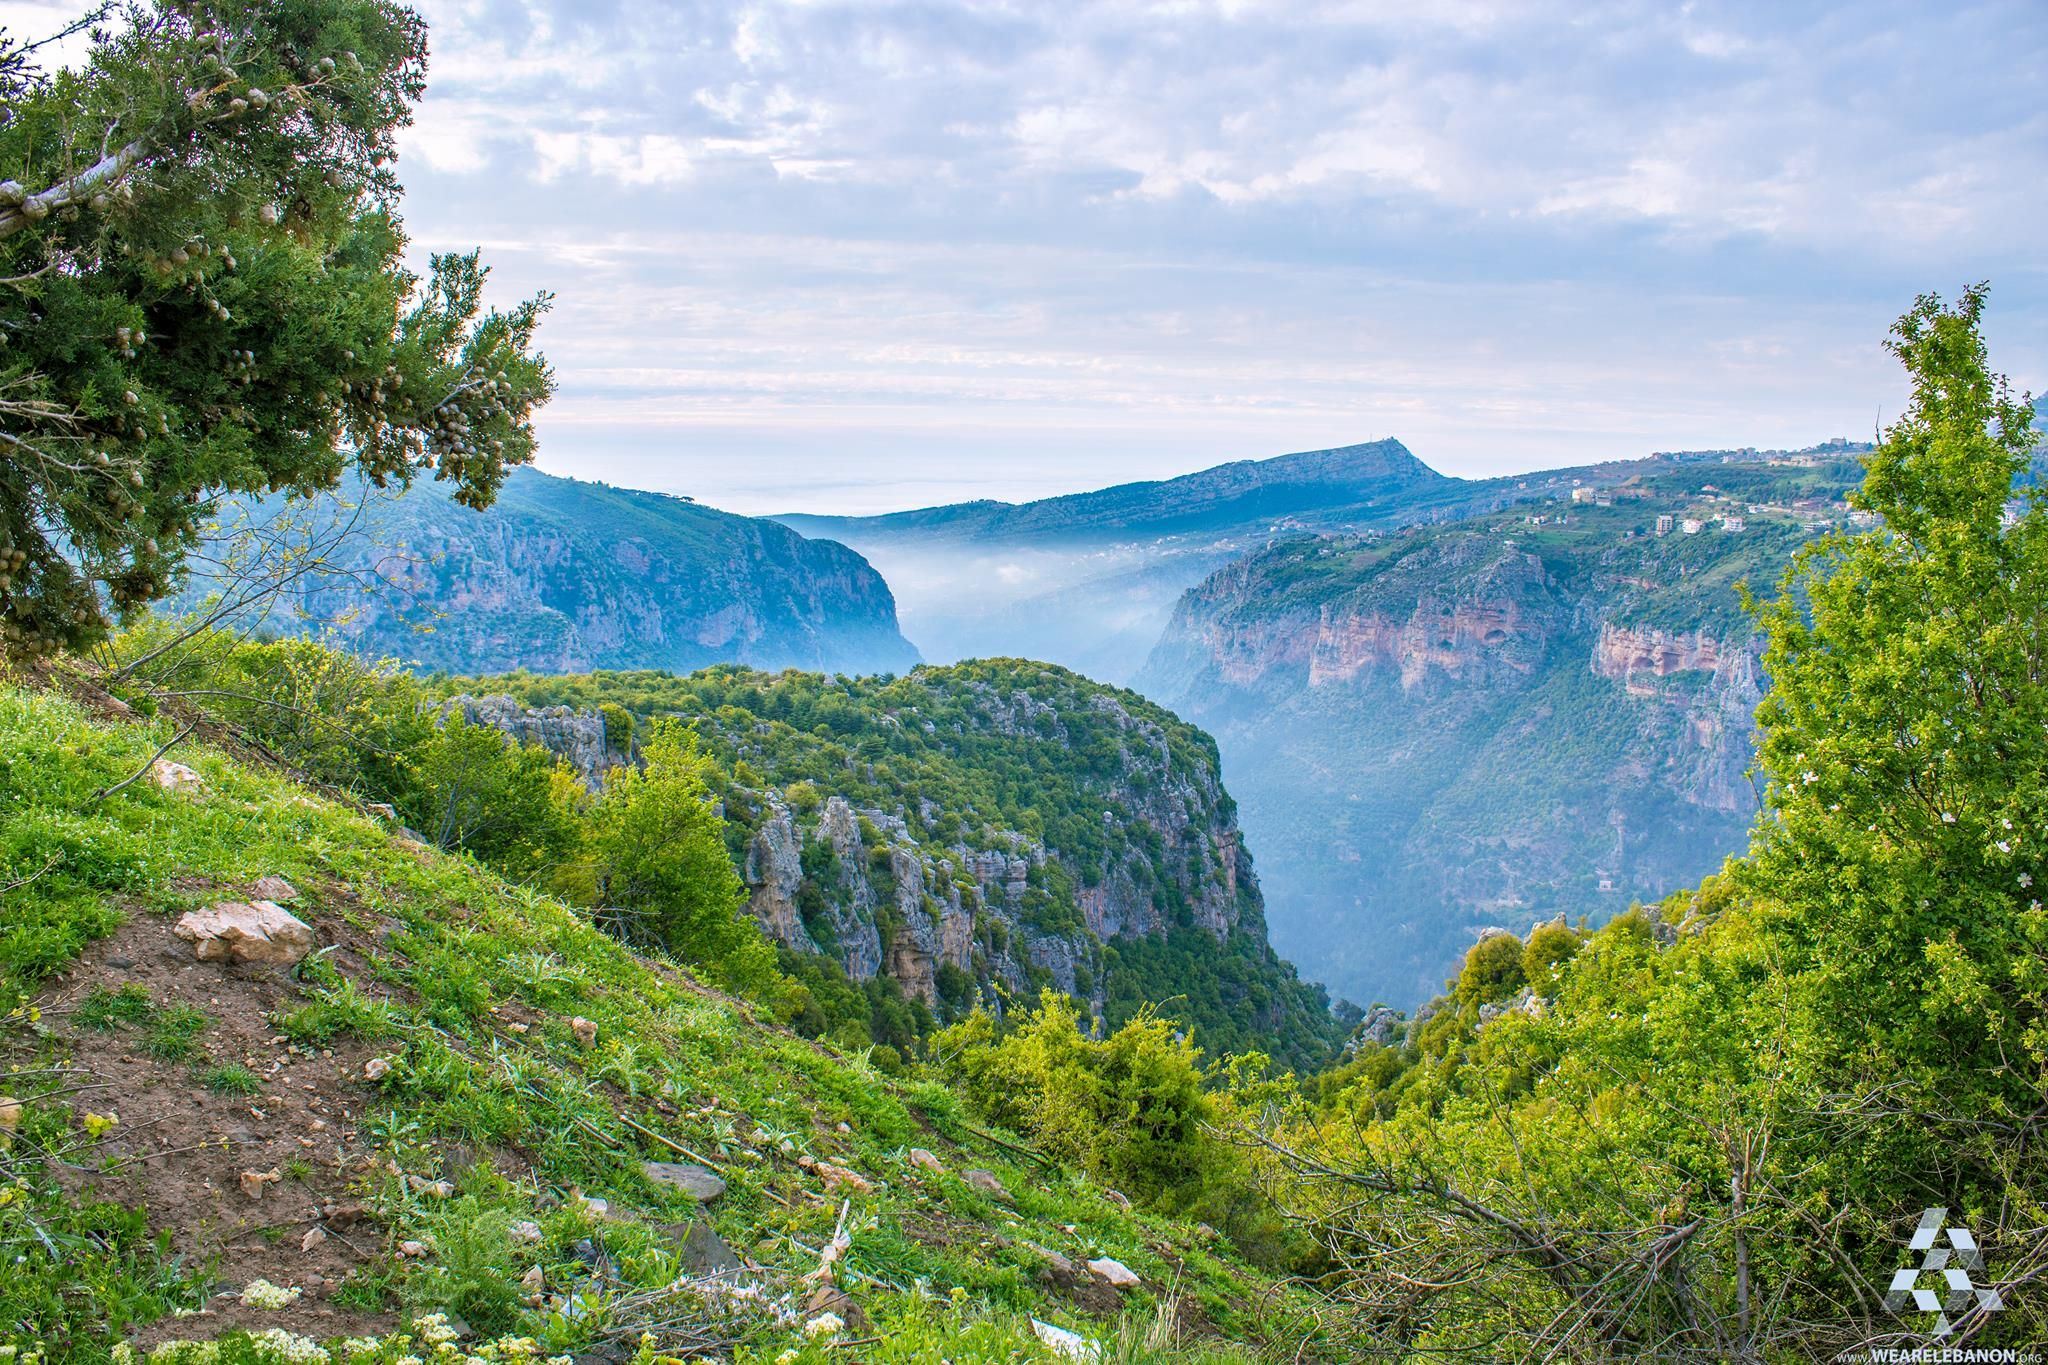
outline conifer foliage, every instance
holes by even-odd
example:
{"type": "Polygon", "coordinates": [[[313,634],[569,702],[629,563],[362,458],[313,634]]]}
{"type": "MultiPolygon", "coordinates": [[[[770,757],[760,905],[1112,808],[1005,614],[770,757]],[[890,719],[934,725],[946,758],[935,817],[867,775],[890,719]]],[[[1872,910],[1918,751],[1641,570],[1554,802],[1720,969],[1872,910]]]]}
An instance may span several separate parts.
{"type": "Polygon", "coordinates": [[[238,0],[193,4],[164,2],[99,11],[76,63],[51,69],[48,46],[0,35],[0,532],[0,631],[11,648],[35,654],[92,643],[115,617],[168,591],[219,494],[331,488],[352,468],[379,486],[432,473],[472,508],[490,504],[509,468],[532,458],[531,412],[550,395],[551,373],[531,345],[546,295],[501,313],[483,308],[486,271],[475,254],[437,255],[425,280],[404,270],[393,139],[425,87],[426,29],[408,9],[378,0],[238,0]]]}

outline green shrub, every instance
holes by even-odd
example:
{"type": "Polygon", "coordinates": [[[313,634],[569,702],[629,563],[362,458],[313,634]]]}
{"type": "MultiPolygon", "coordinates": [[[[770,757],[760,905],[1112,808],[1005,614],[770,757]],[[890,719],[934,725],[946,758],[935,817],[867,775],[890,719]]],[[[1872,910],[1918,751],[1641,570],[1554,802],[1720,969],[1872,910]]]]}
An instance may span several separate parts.
{"type": "Polygon", "coordinates": [[[1522,954],[1522,971],[1527,981],[1545,994],[1554,993],[1556,986],[1556,969],[1577,954],[1581,943],[1580,934],[1562,923],[1550,922],[1538,926],[1532,931],[1522,954]]]}
{"type": "Polygon", "coordinates": [[[1460,1002],[1470,1004],[1493,1002],[1504,999],[1525,984],[1524,945],[1514,935],[1502,933],[1489,936],[1473,946],[1466,954],[1456,981],[1455,994],[1460,1002]]]}

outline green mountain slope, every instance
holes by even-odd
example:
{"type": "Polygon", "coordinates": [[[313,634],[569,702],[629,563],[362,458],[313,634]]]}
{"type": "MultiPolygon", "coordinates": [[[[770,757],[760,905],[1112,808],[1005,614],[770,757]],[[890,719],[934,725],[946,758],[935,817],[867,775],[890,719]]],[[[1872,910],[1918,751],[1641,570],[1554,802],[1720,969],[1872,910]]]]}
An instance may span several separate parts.
{"type": "Polygon", "coordinates": [[[1734,585],[1768,586],[1811,528],[1840,518],[1835,472],[1825,468],[1668,464],[1614,489],[1457,523],[1377,536],[1298,537],[1223,568],[1186,595],[1137,685],[1215,734],[1250,837],[1262,853],[1277,948],[1313,978],[1354,999],[1412,1005],[1430,996],[1478,931],[1564,914],[1597,918],[1695,881],[1740,846],[1756,802],[1745,775],[1762,677],[1734,585]]]}
{"type": "Polygon", "coordinates": [[[19,680],[0,680],[0,895],[0,1042],[9,1076],[0,1109],[0,1247],[11,1269],[0,1289],[0,1339],[58,1361],[106,1360],[116,1343],[232,1337],[237,1360],[317,1360],[310,1338],[330,1341],[336,1360],[387,1362],[434,1352],[442,1332],[490,1360],[589,1352],[593,1361],[711,1352],[728,1359],[1051,1360],[1031,1317],[1104,1341],[1158,1342],[1123,1359],[1253,1360],[1286,1324],[1285,1358],[1345,1358],[1344,1347],[1295,1292],[1255,1274],[1222,1242],[1145,1213],[1000,1134],[985,1137],[947,1088],[891,1081],[865,1062],[803,1041],[660,960],[635,955],[565,906],[419,844],[251,759],[211,728],[177,749],[169,786],[149,776],[151,756],[182,729],[174,719],[143,720],[86,684],[72,700],[19,680]],[[289,971],[201,960],[172,930],[184,913],[261,896],[285,902],[318,946],[289,971]],[[1111,1256],[1137,1278],[1119,1290],[1083,1263],[1111,1256]]]}
{"type": "Polygon", "coordinates": [[[1264,1050],[1291,1067],[1320,1066],[1339,1036],[1320,989],[1304,984],[1267,944],[1262,897],[1210,737],[1138,696],[1041,663],[997,659],[873,680],[720,668],[681,678],[657,673],[601,673],[578,677],[507,676],[460,681],[464,691],[508,694],[529,705],[618,706],[638,717],[673,715],[692,722],[732,783],[723,794],[731,848],[748,884],[754,915],[776,941],[797,954],[820,954],[853,982],[886,988],[909,1019],[878,1008],[876,1036],[904,1043],[904,1031],[1056,987],[1087,1002],[1112,1029],[1157,1001],[1213,1051],[1264,1050]]]}
{"type": "MultiPolygon", "coordinates": [[[[399,497],[364,496],[351,531],[334,552],[336,571],[298,580],[266,617],[269,627],[296,631],[332,627],[340,640],[363,653],[392,655],[430,669],[477,673],[520,667],[553,672],[612,666],[690,669],[722,661],[860,673],[909,667],[918,657],[898,628],[890,587],[859,555],[837,543],[805,539],[777,524],[709,509],[676,497],[572,480],[521,468],[511,476],[494,507],[481,513],[457,506],[439,485],[420,486],[399,497]]],[[[203,576],[186,590],[190,602],[212,586],[203,576]]]]}

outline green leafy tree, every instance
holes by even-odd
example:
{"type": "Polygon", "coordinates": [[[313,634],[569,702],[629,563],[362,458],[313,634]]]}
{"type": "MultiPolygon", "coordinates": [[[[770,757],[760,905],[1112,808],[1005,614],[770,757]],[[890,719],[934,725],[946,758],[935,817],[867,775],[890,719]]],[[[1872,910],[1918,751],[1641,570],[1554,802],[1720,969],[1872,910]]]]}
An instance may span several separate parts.
{"type": "Polygon", "coordinates": [[[600,915],[628,940],[659,947],[743,989],[758,990],[778,982],[773,951],[744,908],[744,888],[726,850],[721,819],[712,794],[713,764],[699,749],[695,735],[674,720],[656,720],[643,746],[643,765],[614,768],[588,814],[582,856],[558,875],[563,890],[597,909],[600,915]]]}
{"type": "Polygon", "coordinates": [[[1456,982],[1455,993],[1461,1002],[1475,1004],[1501,1000],[1525,984],[1524,944],[1511,934],[1497,933],[1481,940],[1467,951],[1456,982]]]}
{"type": "Polygon", "coordinates": [[[457,712],[408,750],[406,760],[413,782],[400,807],[407,820],[440,847],[463,850],[515,877],[529,877],[548,868],[572,846],[575,833],[570,814],[557,802],[556,759],[543,748],[512,743],[494,727],[472,723],[457,712]]]}
{"type": "Polygon", "coordinates": [[[1074,1003],[1050,989],[1042,994],[1038,1010],[1009,1032],[999,1033],[990,1017],[980,1010],[936,1036],[933,1048],[965,1083],[971,1097],[995,1120],[1032,1135],[1048,1154],[1079,1165],[1146,1198],[1184,1204],[1218,1165],[1222,1152],[1202,1128],[1214,1111],[1205,1090],[1200,1050],[1168,1021],[1146,1012],[1102,1040],[1087,1038],[1074,1003]]]}
{"type": "Polygon", "coordinates": [[[551,393],[550,371],[530,347],[545,296],[503,313],[483,311],[484,268],[475,254],[437,256],[425,281],[404,270],[393,140],[425,86],[426,29],[412,11],[384,0],[227,0],[202,6],[164,2],[131,4],[92,30],[90,52],[74,70],[41,70],[35,46],[0,40],[0,293],[0,632],[14,648],[40,653],[96,641],[114,616],[164,595],[176,581],[217,494],[333,488],[351,468],[380,487],[432,473],[473,508],[491,503],[508,469],[532,457],[531,411],[551,393]]]}
{"type": "Polygon", "coordinates": [[[1555,989],[1557,968],[1571,959],[1578,952],[1581,942],[1580,935],[1567,925],[1559,922],[1550,922],[1538,926],[1532,930],[1522,953],[1522,973],[1527,982],[1542,992],[1549,993],[1555,989]]]}
{"type": "Polygon", "coordinates": [[[1750,893],[1779,907],[1775,933],[1799,989],[1809,1066],[1833,1088],[1885,1092],[1871,1123],[1895,1131],[1855,1153],[1862,1165],[1843,1177],[1895,1183],[1913,1171],[1952,1170],[1944,1199],[1957,1199],[1956,1155],[1975,1152],[1983,1199],[1994,1199],[2006,1178],[1990,1125],[2036,1121],[2046,1100],[2043,992],[2048,983],[2048,937],[2040,882],[2048,873],[2048,516],[2036,492],[2017,502],[2013,489],[2035,443],[2032,405],[1990,370],[1980,328],[1985,292],[1974,288],[1950,306],[1926,295],[1897,324],[1888,345],[1912,381],[1911,404],[1872,454],[1855,505],[1883,518],[1879,532],[1821,540],[1795,562],[1780,596],[1759,610],[1770,641],[1763,661],[1774,685],[1758,712],[1770,811],[1739,880],[1750,893]]]}

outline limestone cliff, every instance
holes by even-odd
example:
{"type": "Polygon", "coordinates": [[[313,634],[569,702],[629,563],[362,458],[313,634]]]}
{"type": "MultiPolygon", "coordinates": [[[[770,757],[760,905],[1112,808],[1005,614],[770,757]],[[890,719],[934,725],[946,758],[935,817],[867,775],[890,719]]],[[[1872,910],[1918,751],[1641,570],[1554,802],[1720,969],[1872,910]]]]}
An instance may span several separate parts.
{"type": "MultiPolygon", "coordinates": [[[[916,663],[917,652],[900,634],[890,587],[862,557],[839,543],[804,538],[775,522],[723,513],[681,498],[565,479],[522,468],[514,471],[493,507],[478,513],[455,505],[443,485],[421,485],[400,495],[353,490],[337,507],[304,512],[266,503],[245,511],[284,543],[293,543],[301,517],[314,537],[348,527],[329,553],[333,571],[296,577],[264,624],[331,632],[359,652],[464,675],[514,669],[566,674],[601,668],[659,667],[682,671],[722,662],[841,671],[898,670],[916,663]]],[[[200,572],[187,589],[195,601],[214,585],[200,572]]]]}
{"type": "Polygon", "coordinates": [[[615,737],[609,733],[604,717],[594,707],[578,710],[565,706],[529,708],[507,695],[475,696],[460,694],[445,702],[445,711],[461,714],[469,723],[492,726],[515,742],[547,749],[569,765],[588,790],[601,788],[606,771],[632,760],[630,737],[615,737]]]}
{"type": "Polygon", "coordinates": [[[639,717],[674,716],[692,722],[725,779],[718,793],[750,911],[770,938],[794,955],[790,971],[822,957],[851,984],[942,1022],[980,1006],[999,1012],[1049,986],[1076,996],[1113,1028],[1149,1000],[1165,1001],[1218,1052],[1255,1047],[1296,1066],[1314,1066],[1338,1038],[1324,995],[1301,981],[1267,944],[1262,896],[1211,738],[1140,697],[1046,664],[999,659],[874,679],[717,668],[686,676],[627,672],[574,681],[513,674],[485,681],[520,700],[461,698],[464,712],[584,764],[598,762],[603,718],[545,705],[560,696],[613,698],[639,717]]]}
{"type": "Polygon", "coordinates": [[[1306,971],[1359,1001],[1427,999],[1474,929],[1538,914],[1603,915],[1694,881],[1739,845],[1756,800],[1745,775],[1763,683],[1756,645],[1734,605],[1734,580],[1769,581],[1803,534],[1798,524],[1715,538],[1643,535],[1634,523],[1653,519],[1636,508],[1576,512],[1566,531],[1532,530],[1526,515],[1387,535],[1299,537],[1225,567],[1183,597],[1138,686],[1216,734],[1276,904],[1275,944],[1306,971]]]}

